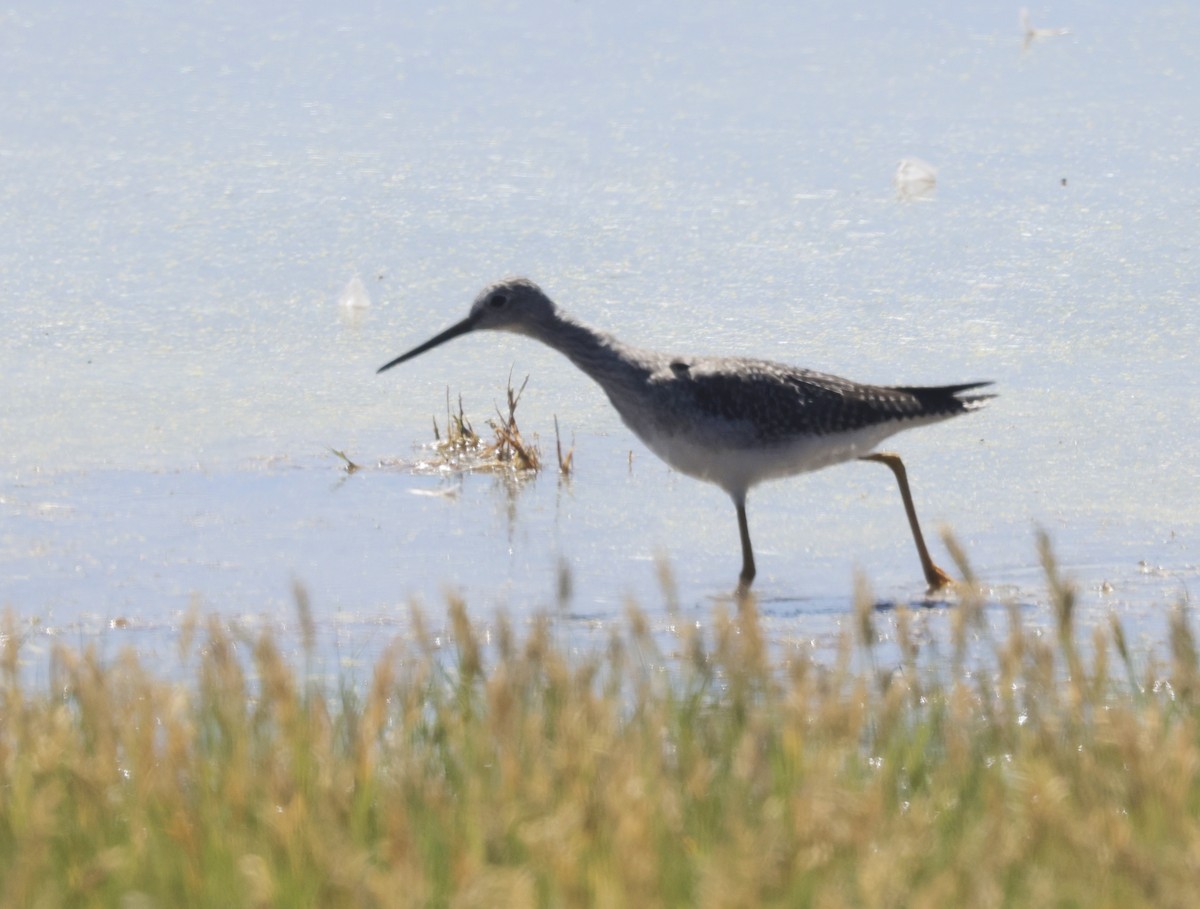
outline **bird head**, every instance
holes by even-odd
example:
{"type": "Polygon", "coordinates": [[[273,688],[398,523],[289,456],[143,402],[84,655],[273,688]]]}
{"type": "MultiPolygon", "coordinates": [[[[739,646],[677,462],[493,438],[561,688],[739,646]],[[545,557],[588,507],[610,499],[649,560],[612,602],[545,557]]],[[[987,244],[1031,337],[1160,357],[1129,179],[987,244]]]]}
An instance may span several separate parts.
{"type": "Polygon", "coordinates": [[[397,357],[377,370],[381,373],[457,337],[476,330],[501,330],[538,336],[540,327],[549,325],[558,315],[557,307],[537,284],[525,278],[507,278],[484,288],[476,297],[466,318],[425,342],[397,357]]]}

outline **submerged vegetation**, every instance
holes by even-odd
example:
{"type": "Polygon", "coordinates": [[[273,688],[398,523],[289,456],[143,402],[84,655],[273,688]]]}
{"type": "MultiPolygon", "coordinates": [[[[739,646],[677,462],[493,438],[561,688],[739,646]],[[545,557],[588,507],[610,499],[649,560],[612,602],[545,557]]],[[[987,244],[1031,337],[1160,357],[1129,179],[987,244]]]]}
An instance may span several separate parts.
{"type": "MultiPolygon", "coordinates": [[[[567,652],[548,617],[520,631],[501,619],[481,631],[460,601],[449,603],[449,635],[436,637],[416,614],[413,633],[378,662],[368,685],[329,690],[294,670],[270,636],[240,638],[212,619],[189,647],[196,673],[186,684],[155,678],[130,653],[105,664],[92,649],[55,651],[45,692],[21,684],[19,640],[10,616],[0,652],[0,904],[7,906],[546,906],[856,906],[1192,906],[1200,879],[1200,663],[1184,608],[1175,611],[1163,664],[1131,659],[1119,622],[1095,632],[1089,648],[1075,641],[1072,589],[1043,553],[1058,629],[1046,637],[1023,628],[1018,610],[995,640],[977,620],[980,603],[968,587],[955,614],[955,653],[969,636],[991,649],[986,673],[958,666],[923,673],[903,606],[898,616],[898,665],[880,665],[870,598],[860,596],[858,619],[832,666],[772,656],[751,600],[718,611],[707,635],[687,621],[665,649],[632,608],[605,648],[587,656],[567,652]]],[[[311,616],[300,593],[302,636],[311,648],[311,616]]]]}

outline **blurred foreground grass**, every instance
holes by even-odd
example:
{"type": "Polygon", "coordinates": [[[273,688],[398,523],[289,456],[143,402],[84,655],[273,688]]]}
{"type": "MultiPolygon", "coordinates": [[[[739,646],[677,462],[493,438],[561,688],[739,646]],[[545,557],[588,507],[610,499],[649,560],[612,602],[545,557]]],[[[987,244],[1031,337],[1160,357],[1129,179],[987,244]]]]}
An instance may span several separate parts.
{"type": "MultiPolygon", "coordinates": [[[[186,685],[154,678],[130,654],[104,666],[92,651],[58,650],[45,693],[22,688],[11,616],[0,662],[0,900],[4,906],[281,906],[747,906],[815,907],[1194,906],[1200,898],[1200,674],[1196,647],[1183,607],[1176,608],[1163,663],[1133,664],[1116,621],[1081,648],[1072,625],[1073,593],[1044,549],[1049,592],[1058,620],[1058,636],[1031,635],[1013,610],[1008,631],[991,640],[990,671],[921,667],[904,610],[897,615],[901,660],[885,670],[874,657],[870,599],[860,596],[857,640],[847,640],[835,665],[772,661],[751,603],[716,617],[710,638],[683,630],[672,655],[661,654],[636,610],[602,653],[569,656],[546,620],[519,635],[501,621],[486,644],[460,602],[449,605],[454,649],[448,657],[422,628],[378,662],[370,686],[329,691],[304,681],[266,636],[255,640],[249,665],[235,654],[240,643],[213,620],[196,643],[196,677],[186,685]]],[[[955,613],[955,664],[967,638],[985,635],[979,600],[967,586],[955,613]]]]}

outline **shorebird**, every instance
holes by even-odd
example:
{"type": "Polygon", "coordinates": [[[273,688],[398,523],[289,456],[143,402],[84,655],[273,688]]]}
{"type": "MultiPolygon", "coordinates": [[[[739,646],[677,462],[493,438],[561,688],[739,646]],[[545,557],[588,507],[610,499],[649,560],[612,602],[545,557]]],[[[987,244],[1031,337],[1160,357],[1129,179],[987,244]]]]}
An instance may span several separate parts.
{"type": "Polygon", "coordinates": [[[561,353],[600,385],[625,424],[660,458],[679,472],[717,485],[729,494],[735,504],[742,554],[738,591],[746,592],[757,574],[746,514],[747,493],[756,484],[856,459],[884,463],[896,477],[925,578],[932,592],[953,582],[932,560],[921,532],[903,464],[896,453],[874,451],[884,439],[902,430],[941,421],[982,407],[991,394],[963,394],[991,384],[987,382],[928,387],[868,385],[798,367],[758,359],[677,356],[630,346],[575,319],[558,307],[539,286],[526,278],[509,278],[488,286],[477,295],[466,318],[379,368],[378,374],[476,329],[501,330],[532,337],[561,353]]]}

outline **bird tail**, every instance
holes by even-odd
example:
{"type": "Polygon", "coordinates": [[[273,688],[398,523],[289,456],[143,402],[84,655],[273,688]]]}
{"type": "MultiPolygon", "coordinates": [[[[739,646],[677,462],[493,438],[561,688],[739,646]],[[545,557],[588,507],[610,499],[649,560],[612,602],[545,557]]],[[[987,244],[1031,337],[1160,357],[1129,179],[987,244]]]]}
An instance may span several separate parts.
{"type": "Polygon", "coordinates": [[[930,412],[967,412],[977,410],[985,406],[987,401],[997,396],[992,393],[967,395],[961,393],[993,385],[990,380],[956,385],[916,387],[896,387],[896,390],[914,395],[930,412]]]}

